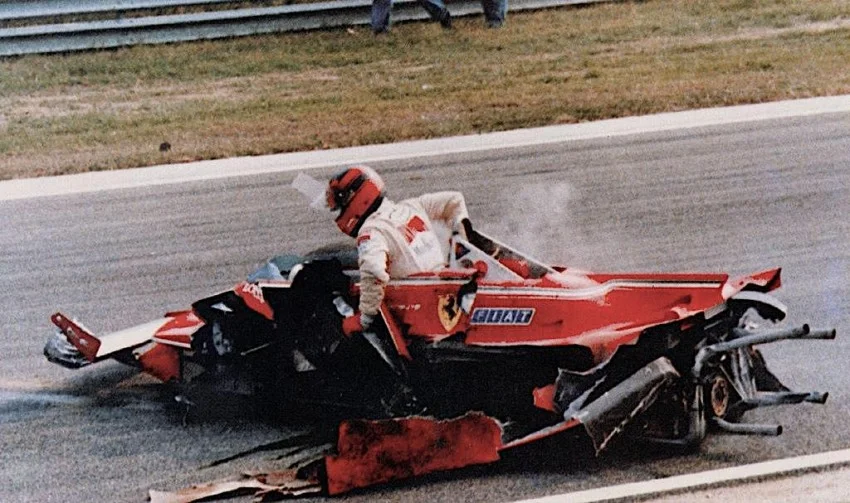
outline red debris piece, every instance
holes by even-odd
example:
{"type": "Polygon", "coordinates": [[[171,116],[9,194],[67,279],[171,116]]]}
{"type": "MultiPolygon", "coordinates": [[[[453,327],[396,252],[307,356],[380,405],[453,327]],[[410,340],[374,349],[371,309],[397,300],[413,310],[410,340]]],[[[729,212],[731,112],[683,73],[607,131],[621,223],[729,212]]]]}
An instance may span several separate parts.
{"type": "Polygon", "coordinates": [[[533,389],[533,403],[538,408],[552,412],[556,412],[555,401],[556,385],[553,384],[533,389]]]}
{"type": "Polygon", "coordinates": [[[180,361],[180,352],[174,347],[162,344],[157,344],[152,346],[146,351],[138,355],[137,358],[143,370],[149,374],[165,382],[175,381],[180,379],[181,364],[180,361]]]}
{"type": "Polygon", "coordinates": [[[327,490],[330,496],[379,483],[477,464],[491,463],[498,460],[502,431],[498,422],[494,419],[479,413],[470,413],[461,417],[443,421],[430,418],[416,417],[382,420],[349,420],[340,425],[338,443],[338,455],[326,457],[327,490]]]}

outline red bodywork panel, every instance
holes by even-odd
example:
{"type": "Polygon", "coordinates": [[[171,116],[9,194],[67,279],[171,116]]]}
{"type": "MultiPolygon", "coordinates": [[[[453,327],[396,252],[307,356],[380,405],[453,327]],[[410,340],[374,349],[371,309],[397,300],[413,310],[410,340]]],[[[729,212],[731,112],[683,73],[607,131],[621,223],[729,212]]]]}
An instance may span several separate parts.
{"type": "Polygon", "coordinates": [[[407,347],[403,331],[392,314],[387,307],[385,303],[382,303],[380,307],[380,313],[385,322],[386,326],[397,351],[402,357],[408,360],[412,359],[407,347]]]}
{"type": "Polygon", "coordinates": [[[415,417],[385,420],[352,420],[343,422],[339,429],[337,455],[325,457],[328,494],[334,495],[375,484],[438,471],[497,461],[502,444],[501,437],[502,431],[497,421],[480,413],[471,413],[455,419],[440,421],[428,418],[415,417]]]}
{"type": "Polygon", "coordinates": [[[164,382],[176,381],[180,379],[180,350],[172,346],[161,344],[153,344],[145,351],[137,355],[137,360],[141,366],[143,371],[157,378],[164,382]]]}
{"type": "Polygon", "coordinates": [[[686,318],[722,305],[728,298],[749,286],[766,292],[778,287],[780,270],[773,269],[731,280],[724,274],[591,274],[587,277],[598,284],[585,288],[566,288],[557,282],[557,278],[546,276],[535,280],[491,282],[481,279],[470,314],[463,313],[457,308],[456,294],[467,280],[441,277],[420,277],[390,282],[385,301],[398,322],[406,326],[408,337],[420,337],[435,341],[462,332],[466,334],[465,343],[471,345],[528,345],[547,346],[580,345],[590,348],[598,362],[608,358],[618,346],[634,342],[641,332],[650,327],[686,318]]]}
{"type": "Polygon", "coordinates": [[[245,303],[248,307],[270,320],[274,319],[273,311],[271,307],[265,300],[261,286],[255,283],[246,282],[242,282],[234,287],[234,291],[245,303]]]}
{"type": "Polygon", "coordinates": [[[191,310],[168,313],[165,315],[172,318],[157,330],[153,337],[154,341],[169,345],[180,347],[186,349],[191,349],[191,345],[192,337],[197,330],[206,323],[199,318],[195,312],[191,310]]]}

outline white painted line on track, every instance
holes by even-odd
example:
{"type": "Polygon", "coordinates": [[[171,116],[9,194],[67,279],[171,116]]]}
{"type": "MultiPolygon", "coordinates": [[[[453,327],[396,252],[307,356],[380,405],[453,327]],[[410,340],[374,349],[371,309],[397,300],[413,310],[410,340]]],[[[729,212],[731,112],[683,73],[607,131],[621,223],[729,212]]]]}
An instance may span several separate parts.
{"type": "Polygon", "coordinates": [[[674,492],[742,482],[758,478],[784,475],[821,468],[850,464],[850,449],[770,461],[665,478],[556,495],[535,499],[523,500],[517,503],[591,503],[651,496],[674,492]]]}
{"type": "Polygon", "coordinates": [[[251,175],[289,172],[362,163],[376,162],[568,142],[573,141],[683,129],[842,112],[850,112],[850,95],[706,109],[615,119],[586,123],[544,127],[483,134],[326,150],[248,157],[242,157],[103,172],[96,172],[50,177],[0,181],[0,201],[152,186],[251,175]]]}

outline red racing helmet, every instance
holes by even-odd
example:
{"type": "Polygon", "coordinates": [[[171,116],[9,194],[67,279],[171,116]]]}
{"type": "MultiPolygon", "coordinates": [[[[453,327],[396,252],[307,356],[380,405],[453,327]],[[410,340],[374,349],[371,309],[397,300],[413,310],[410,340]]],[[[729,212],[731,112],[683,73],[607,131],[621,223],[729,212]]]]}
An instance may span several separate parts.
{"type": "Polygon", "coordinates": [[[365,219],[380,206],[384,197],[384,183],[380,176],[371,168],[367,166],[353,166],[346,169],[330,179],[326,193],[328,207],[333,211],[339,211],[336,222],[341,231],[353,237],[356,236],[365,219]]]}

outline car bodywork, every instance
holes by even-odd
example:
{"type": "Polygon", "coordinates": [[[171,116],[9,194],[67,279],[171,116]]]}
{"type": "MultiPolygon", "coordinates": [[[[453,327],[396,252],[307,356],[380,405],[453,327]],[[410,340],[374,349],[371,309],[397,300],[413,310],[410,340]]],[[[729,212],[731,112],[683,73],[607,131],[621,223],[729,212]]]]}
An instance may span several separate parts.
{"type": "Polygon", "coordinates": [[[58,330],[44,348],[47,359],[73,369],[111,358],[137,367],[189,395],[196,383],[228,381],[235,392],[262,395],[283,413],[305,404],[334,407],[341,418],[336,454],[323,458],[321,489],[332,494],[422,473],[496,461],[500,452],[568,431],[589,437],[597,454],[619,437],[688,449],[697,447],[709,431],[776,435],[781,426],[739,423],[743,413],[758,406],[826,401],[826,392],[790,392],[768,369],[756,345],[787,339],[831,339],[835,330],[812,330],[808,326],[786,329],[773,328],[785,315],[787,308],[769,294],[781,285],[779,268],[732,278],[723,273],[602,274],[577,271],[540,262],[492,238],[478,233],[468,241],[454,236],[448,269],[389,282],[377,330],[349,339],[342,336],[341,321],[358,301],[356,252],[349,247],[323,249],[303,256],[277,256],[234,288],[195,302],[190,309],[166,314],[162,319],[99,337],[60,312],[51,317],[58,330]]]}

